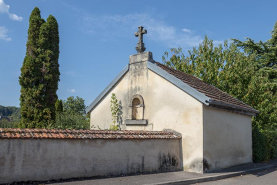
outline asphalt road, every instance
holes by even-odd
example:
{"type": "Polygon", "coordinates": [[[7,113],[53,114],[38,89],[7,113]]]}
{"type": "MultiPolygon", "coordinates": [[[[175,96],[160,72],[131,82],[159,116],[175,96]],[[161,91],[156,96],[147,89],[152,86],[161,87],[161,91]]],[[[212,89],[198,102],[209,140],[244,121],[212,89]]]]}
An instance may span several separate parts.
{"type": "MultiPolygon", "coordinates": [[[[230,178],[216,181],[212,181],[203,183],[199,183],[196,185],[277,185],[277,167],[275,167],[275,168],[247,175],[230,178]]],[[[152,183],[147,177],[147,175],[144,175],[145,178],[141,179],[140,175],[134,176],[129,176],[117,178],[109,178],[99,179],[89,180],[77,181],[67,182],[55,183],[52,185],[108,185],[120,185],[125,184],[123,185],[144,184],[153,184],[153,178],[155,179],[156,177],[156,182],[154,179],[154,184],[163,182],[163,181],[161,176],[166,175],[162,173],[158,174],[153,174],[151,175],[152,183]]],[[[175,177],[179,178],[178,173],[179,172],[174,172],[172,174],[174,180],[174,176],[175,177]]],[[[170,180],[167,179],[165,182],[170,180]]],[[[180,175],[182,175],[180,171],[180,175]]],[[[165,173],[168,174],[170,173],[165,173]]]]}
{"type": "Polygon", "coordinates": [[[232,178],[215,181],[212,181],[204,183],[200,183],[199,185],[277,185],[277,158],[267,163],[251,163],[228,168],[210,173],[198,174],[200,173],[191,173],[183,171],[172,172],[151,174],[138,175],[130,176],[114,177],[108,178],[109,177],[104,178],[72,179],[67,181],[51,182],[51,181],[45,184],[62,185],[116,185],[131,185],[135,184],[139,185],[154,184],[160,184],[172,182],[179,184],[187,180],[192,179],[199,179],[207,177],[207,178],[215,176],[226,175],[230,173],[239,172],[243,172],[249,170],[254,170],[260,168],[267,168],[268,170],[258,172],[247,175],[240,176],[232,178]],[[269,170],[267,167],[271,167],[269,170]]]}
{"type": "Polygon", "coordinates": [[[277,185],[277,168],[273,168],[268,170],[252,174],[226,179],[215,181],[207,182],[203,183],[199,183],[199,185],[277,185]]]}

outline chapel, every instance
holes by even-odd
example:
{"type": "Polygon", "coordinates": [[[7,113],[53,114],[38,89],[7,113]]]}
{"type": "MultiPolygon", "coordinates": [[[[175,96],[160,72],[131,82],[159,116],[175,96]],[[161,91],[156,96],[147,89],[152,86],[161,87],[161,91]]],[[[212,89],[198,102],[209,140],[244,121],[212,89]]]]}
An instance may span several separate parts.
{"type": "Polygon", "coordinates": [[[90,116],[90,125],[102,129],[109,129],[112,122],[112,117],[110,107],[112,94],[114,93],[118,100],[120,109],[117,120],[119,125],[120,130],[168,131],[177,133],[181,136],[182,162],[181,166],[183,170],[202,173],[218,169],[252,162],[252,127],[251,118],[256,115],[258,111],[217,88],[191,75],[176,70],[154,60],[151,52],[147,51],[143,42],[143,35],[148,33],[141,25],[135,34],[139,39],[136,49],[137,53],[129,57],[129,62],[115,78],[87,108],[86,111],[90,116]]]}

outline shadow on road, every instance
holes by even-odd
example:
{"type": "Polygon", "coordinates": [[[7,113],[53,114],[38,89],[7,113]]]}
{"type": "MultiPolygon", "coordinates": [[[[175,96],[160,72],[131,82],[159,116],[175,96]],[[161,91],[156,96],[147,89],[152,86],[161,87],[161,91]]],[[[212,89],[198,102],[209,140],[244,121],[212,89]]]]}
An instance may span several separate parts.
{"type": "Polygon", "coordinates": [[[274,169],[270,169],[256,173],[251,174],[254,175],[257,177],[263,176],[274,172],[277,171],[277,168],[272,168],[274,169]]]}

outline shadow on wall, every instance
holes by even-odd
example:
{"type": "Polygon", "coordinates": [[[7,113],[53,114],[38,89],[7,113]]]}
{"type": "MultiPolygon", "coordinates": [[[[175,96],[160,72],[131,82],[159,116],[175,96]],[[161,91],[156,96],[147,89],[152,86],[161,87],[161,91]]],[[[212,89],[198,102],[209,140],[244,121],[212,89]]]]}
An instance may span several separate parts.
{"type": "MultiPolygon", "coordinates": [[[[181,155],[179,163],[180,169],[180,170],[184,170],[183,167],[183,156],[182,158],[183,154],[182,145],[183,147],[182,143],[182,139],[180,139],[180,143],[179,147],[180,155],[179,153],[180,157],[181,155]]],[[[182,137],[182,134],[181,133],[176,131],[177,130],[169,129],[163,129],[164,132],[170,132],[176,134],[178,136],[182,137]]]]}
{"type": "Polygon", "coordinates": [[[168,155],[163,154],[162,156],[160,152],[159,156],[159,160],[158,158],[160,166],[159,167],[159,172],[165,172],[172,171],[176,171],[177,168],[178,170],[179,161],[178,163],[178,158],[175,156],[171,156],[168,152],[168,155]]]}
{"type": "MultiPolygon", "coordinates": [[[[141,159],[141,163],[134,163],[134,162],[130,164],[129,161],[128,159],[127,161],[127,173],[128,175],[143,174],[153,173],[168,172],[178,171],[182,169],[179,168],[180,165],[178,164],[180,164],[177,156],[175,156],[169,153],[167,155],[163,153],[159,153],[158,156],[158,161],[159,167],[156,169],[148,170],[147,169],[145,173],[145,157],[147,156],[142,156],[141,159]]],[[[127,175],[124,173],[119,173],[121,174],[117,174],[117,176],[120,175],[127,175]]],[[[110,176],[114,176],[114,174],[110,174],[110,176]]]]}
{"type": "Polygon", "coordinates": [[[120,124],[121,126],[123,122],[123,114],[122,107],[123,109],[122,104],[122,103],[120,99],[118,106],[119,110],[117,116],[117,123],[119,124],[119,128],[120,128],[120,124]]]}

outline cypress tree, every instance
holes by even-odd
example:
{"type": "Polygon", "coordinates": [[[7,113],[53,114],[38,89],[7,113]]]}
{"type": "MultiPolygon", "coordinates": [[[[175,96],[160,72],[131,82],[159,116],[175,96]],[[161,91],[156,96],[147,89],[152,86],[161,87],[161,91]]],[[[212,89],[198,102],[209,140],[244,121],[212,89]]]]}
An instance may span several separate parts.
{"type": "Polygon", "coordinates": [[[26,45],[27,49],[26,48],[26,53],[21,70],[21,75],[19,78],[19,82],[21,86],[20,104],[21,108],[21,115],[22,115],[20,127],[34,128],[36,124],[36,115],[39,113],[42,106],[41,103],[41,87],[40,83],[41,79],[40,77],[41,75],[40,70],[41,66],[38,59],[38,41],[40,29],[41,25],[45,22],[40,15],[40,10],[36,7],[32,12],[29,19],[28,40],[26,45]]]}
{"type": "Polygon", "coordinates": [[[58,98],[57,93],[58,85],[59,79],[60,81],[59,75],[60,77],[58,58],[59,60],[59,37],[58,24],[54,16],[50,15],[45,23],[41,26],[40,30],[39,41],[39,49],[40,55],[39,57],[42,63],[42,84],[44,84],[44,102],[43,104],[47,111],[50,111],[52,120],[55,120],[55,103],[58,98]]]}
{"type": "Polygon", "coordinates": [[[57,98],[56,92],[58,88],[59,74],[59,66],[58,62],[59,54],[59,40],[58,25],[56,19],[50,15],[46,22],[40,15],[40,10],[36,7],[32,12],[29,21],[28,37],[26,53],[21,70],[21,75],[19,78],[19,82],[21,86],[20,102],[22,119],[21,120],[20,127],[25,128],[45,128],[51,125],[55,119],[55,102],[57,98]]]}

